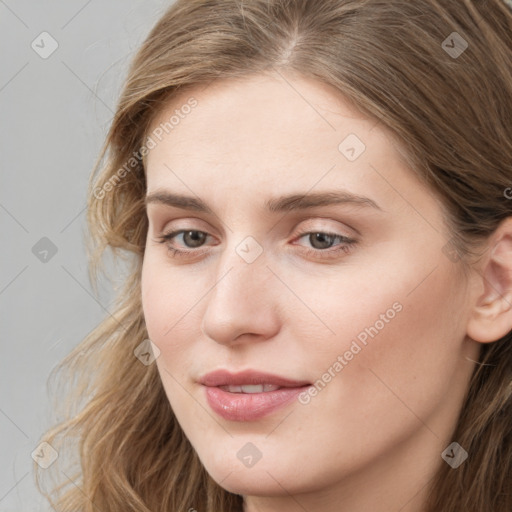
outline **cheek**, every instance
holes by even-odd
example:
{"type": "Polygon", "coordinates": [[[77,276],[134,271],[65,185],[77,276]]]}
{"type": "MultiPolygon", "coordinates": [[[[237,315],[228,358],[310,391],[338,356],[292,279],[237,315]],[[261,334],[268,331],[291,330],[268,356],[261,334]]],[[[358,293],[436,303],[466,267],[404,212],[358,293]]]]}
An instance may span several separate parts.
{"type": "Polygon", "coordinates": [[[312,279],[293,282],[293,288],[298,296],[307,298],[311,311],[301,304],[295,304],[296,310],[288,309],[288,314],[294,321],[288,323],[293,331],[288,338],[300,341],[302,352],[311,368],[310,374],[321,381],[318,404],[326,400],[327,406],[338,410],[348,403],[359,418],[372,410],[373,414],[382,418],[388,416],[390,411],[401,407],[406,413],[411,414],[399,399],[427,413],[441,400],[457,374],[458,368],[467,366],[461,352],[462,341],[465,333],[463,316],[459,311],[464,305],[463,293],[453,276],[453,269],[443,261],[438,262],[434,255],[422,265],[415,265],[396,254],[396,264],[386,270],[383,265],[366,266],[364,275],[354,269],[346,268],[337,276],[318,280],[316,286],[312,279]]]}
{"type": "Polygon", "coordinates": [[[149,336],[161,349],[160,344],[166,340],[182,340],[191,320],[188,318],[194,315],[193,304],[200,300],[197,296],[199,286],[189,286],[195,277],[185,277],[183,272],[172,270],[165,260],[165,256],[148,251],[145,257],[142,270],[141,285],[142,303],[145,321],[149,336]]]}
{"type": "Polygon", "coordinates": [[[199,276],[183,267],[173,269],[166,259],[166,255],[147,251],[142,270],[141,283],[142,304],[148,336],[160,351],[160,356],[155,360],[168,399],[185,431],[191,428],[186,418],[191,406],[189,393],[184,390],[191,384],[191,372],[202,360],[202,349],[196,345],[200,339],[200,327],[202,319],[201,299],[204,298],[206,284],[201,284],[199,276]]]}
{"type": "MultiPolygon", "coordinates": [[[[144,260],[141,279],[141,289],[144,318],[149,338],[156,344],[162,354],[155,360],[168,399],[175,412],[186,411],[189,404],[190,396],[183,390],[190,378],[189,369],[193,367],[194,353],[190,350],[192,337],[196,337],[196,333],[191,331],[190,326],[192,321],[200,321],[194,317],[197,310],[191,306],[199,300],[193,297],[194,293],[191,287],[184,286],[180,279],[180,273],[172,271],[161,256],[148,251],[144,260]]],[[[183,421],[181,415],[177,415],[179,422],[183,421]]],[[[188,428],[186,421],[182,428],[188,428]]]]}
{"type": "Polygon", "coordinates": [[[166,297],[165,288],[166,290],[165,272],[159,272],[150,254],[146,254],[143,265],[141,280],[141,289],[143,313],[149,337],[154,341],[159,340],[165,332],[167,323],[166,320],[169,309],[168,304],[169,297],[166,297]]]}

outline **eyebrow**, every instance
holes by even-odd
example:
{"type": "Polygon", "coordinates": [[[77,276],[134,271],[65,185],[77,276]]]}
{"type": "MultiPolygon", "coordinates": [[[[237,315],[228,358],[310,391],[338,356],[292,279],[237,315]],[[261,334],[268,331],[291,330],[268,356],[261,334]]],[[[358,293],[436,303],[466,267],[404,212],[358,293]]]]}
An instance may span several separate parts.
{"type": "MultiPolygon", "coordinates": [[[[346,204],[355,204],[360,206],[371,207],[382,211],[382,209],[376,202],[369,198],[353,194],[347,191],[337,191],[335,192],[309,193],[307,194],[293,194],[270,199],[265,202],[265,207],[269,212],[274,213],[295,211],[324,206],[346,204]]],[[[156,203],[192,211],[214,214],[211,208],[199,198],[171,193],[166,191],[157,191],[146,196],[145,204],[156,203]]]]}

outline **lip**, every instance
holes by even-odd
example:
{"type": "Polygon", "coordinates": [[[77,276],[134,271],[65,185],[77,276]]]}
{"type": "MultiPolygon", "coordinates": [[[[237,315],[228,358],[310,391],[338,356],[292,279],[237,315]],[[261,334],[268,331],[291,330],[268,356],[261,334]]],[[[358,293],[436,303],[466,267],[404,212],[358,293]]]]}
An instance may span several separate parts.
{"type": "Polygon", "coordinates": [[[236,373],[232,373],[226,370],[220,369],[207,374],[198,380],[203,386],[216,387],[226,385],[241,385],[246,384],[250,385],[265,384],[271,384],[286,388],[296,388],[312,384],[307,381],[300,381],[288,379],[277,375],[253,370],[247,370],[236,373]]]}
{"type": "Polygon", "coordinates": [[[276,410],[287,405],[312,383],[305,381],[298,381],[267,373],[251,370],[236,373],[232,373],[226,370],[217,370],[202,377],[199,381],[205,388],[207,402],[213,411],[226,420],[243,422],[248,421],[254,421],[270,414],[276,410]],[[263,384],[271,384],[281,386],[278,390],[258,393],[234,393],[223,390],[218,386],[233,385],[242,385],[244,384],[252,385],[263,384]]]}

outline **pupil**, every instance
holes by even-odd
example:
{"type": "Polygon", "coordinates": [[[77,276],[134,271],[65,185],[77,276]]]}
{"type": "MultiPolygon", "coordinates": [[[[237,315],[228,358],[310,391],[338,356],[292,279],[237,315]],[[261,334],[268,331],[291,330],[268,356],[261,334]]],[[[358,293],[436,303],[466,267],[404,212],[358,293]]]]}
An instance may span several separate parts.
{"type": "Polygon", "coordinates": [[[204,236],[205,234],[198,231],[189,231],[184,233],[184,239],[186,244],[191,246],[194,247],[200,246],[201,244],[204,240],[204,236]],[[192,243],[190,245],[185,239],[187,236],[191,235],[192,243]],[[197,234],[194,237],[193,234],[197,234]]]}
{"type": "Polygon", "coordinates": [[[312,246],[318,249],[323,249],[328,248],[331,244],[332,240],[330,235],[326,235],[321,233],[315,233],[310,235],[310,241],[312,244],[312,246]],[[317,246],[317,241],[321,242],[320,243],[320,247],[317,246]]]}

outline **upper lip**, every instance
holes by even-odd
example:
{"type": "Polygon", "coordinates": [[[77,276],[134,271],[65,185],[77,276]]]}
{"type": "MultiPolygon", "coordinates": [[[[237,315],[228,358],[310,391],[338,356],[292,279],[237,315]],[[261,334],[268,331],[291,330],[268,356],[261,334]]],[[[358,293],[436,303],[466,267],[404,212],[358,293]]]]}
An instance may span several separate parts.
{"type": "Polygon", "coordinates": [[[213,387],[229,385],[247,385],[270,384],[285,387],[294,388],[311,384],[307,381],[300,381],[288,379],[277,375],[253,370],[247,370],[236,373],[232,373],[226,370],[221,369],[209,373],[200,378],[199,382],[204,385],[209,387],[213,387]]]}

